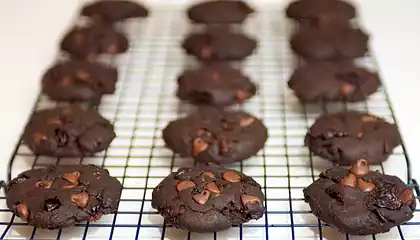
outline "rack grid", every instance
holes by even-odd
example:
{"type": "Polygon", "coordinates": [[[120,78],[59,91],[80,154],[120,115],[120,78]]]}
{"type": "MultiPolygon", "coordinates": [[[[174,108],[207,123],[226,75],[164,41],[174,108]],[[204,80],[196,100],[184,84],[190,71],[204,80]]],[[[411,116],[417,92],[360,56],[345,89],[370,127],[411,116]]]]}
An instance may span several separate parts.
{"type": "MultiPolygon", "coordinates": [[[[259,40],[259,46],[256,53],[243,62],[236,64],[259,85],[259,94],[243,105],[239,107],[261,118],[269,129],[269,138],[264,149],[250,159],[227,166],[239,170],[252,177],[262,185],[266,197],[265,204],[267,210],[262,218],[219,233],[205,234],[188,233],[165,225],[161,216],[151,206],[151,194],[153,189],[166,175],[180,167],[195,165],[193,159],[180,157],[164,147],[161,131],[168,121],[187,114],[194,108],[178,101],[174,94],[176,87],[176,78],[184,69],[195,65],[194,59],[184,54],[180,44],[186,34],[195,28],[185,19],[185,6],[169,7],[162,5],[152,6],[152,16],[145,20],[130,20],[120,26],[131,38],[131,47],[127,53],[106,61],[119,67],[119,80],[115,94],[103,97],[98,109],[103,115],[114,123],[117,137],[107,150],[92,157],[78,158],[54,158],[34,155],[19,142],[9,163],[9,180],[25,169],[42,167],[51,164],[95,164],[107,168],[111,174],[119,179],[124,186],[118,212],[102,217],[98,222],[78,224],[74,228],[54,231],[33,228],[7,210],[4,193],[0,194],[0,239],[207,239],[420,239],[420,209],[416,209],[414,218],[409,222],[386,233],[374,236],[358,237],[344,235],[320,221],[311,213],[308,205],[304,203],[302,189],[316,179],[318,174],[333,165],[329,162],[310,154],[302,142],[308,128],[319,114],[343,111],[350,109],[370,112],[395,123],[395,119],[384,87],[365,102],[345,103],[301,104],[287,87],[287,80],[298,62],[289,49],[288,39],[293,27],[289,21],[283,18],[281,6],[262,4],[258,8],[258,13],[251,17],[242,27],[245,32],[259,40]]],[[[416,181],[411,178],[409,161],[402,145],[396,149],[388,161],[373,168],[385,173],[399,176],[413,188],[417,197],[420,193],[416,181]]],[[[35,105],[34,110],[57,106],[41,94],[35,105]]],[[[376,64],[372,56],[367,56],[359,64],[376,70],[376,64]]]]}

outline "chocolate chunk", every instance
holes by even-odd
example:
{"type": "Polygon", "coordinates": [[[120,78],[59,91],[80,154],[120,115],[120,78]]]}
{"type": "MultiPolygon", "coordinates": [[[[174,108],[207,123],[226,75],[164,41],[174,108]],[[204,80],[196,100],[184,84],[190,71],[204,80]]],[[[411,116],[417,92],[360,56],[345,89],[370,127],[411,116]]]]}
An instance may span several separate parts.
{"type": "Polygon", "coordinates": [[[191,188],[195,186],[195,183],[191,181],[183,181],[179,182],[176,186],[178,192],[179,190],[179,192],[185,189],[191,188]]]}
{"type": "Polygon", "coordinates": [[[238,182],[242,179],[241,178],[239,175],[232,171],[228,171],[224,173],[223,174],[223,179],[230,182],[238,182]]]}

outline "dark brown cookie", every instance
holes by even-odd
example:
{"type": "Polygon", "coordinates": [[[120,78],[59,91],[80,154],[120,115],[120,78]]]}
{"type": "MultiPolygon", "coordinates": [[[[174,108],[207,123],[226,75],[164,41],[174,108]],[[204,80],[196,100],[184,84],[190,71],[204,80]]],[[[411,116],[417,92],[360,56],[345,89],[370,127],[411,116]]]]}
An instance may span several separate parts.
{"type": "Polygon", "coordinates": [[[23,136],[23,141],[34,153],[42,155],[61,157],[72,157],[89,156],[101,151],[105,150],[116,136],[113,130],[113,125],[101,116],[94,109],[84,109],[74,106],[43,110],[40,110],[34,113],[26,127],[23,136]]]}
{"type": "Polygon", "coordinates": [[[252,54],[257,47],[257,43],[254,39],[250,38],[243,34],[230,31],[227,27],[221,27],[219,28],[212,28],[202,33],[194,33],[189,35],[183,42],[183,47],[189,55],[193,55],[199,59],[204,60],[241,60],[252,54]]]}
{"type": "Polygon", "coordinates": [[[232,1],[220,0],[218,1],[209,1],[197,4],[192,6],[188,11],[188,16],[192,21],[197,23],[214,24],[242,23],[248,16],[255,11],[246,3],[242,1],[232,1]]]}
{"type": "Polygon", "coordinates": [[[228,111],[210,108],[204,108],[187,117],[170,122],[167,127],[163,130],[163,137],[167,147],[184,156],[191,156],[200,161],[206,163],[211,162],[219,164],[226,164],[246,159],[256,154],[262,148],[263,148],[268,136],[267,129],[261,121],[253,116],[247,113],[239,111],[228,111]]]}
{"type": "Polygon", "coordinates": [[[82,8],[81,15],[93,18],[95,22],[109,23],[113,23],[124,20],[130,18],[147,17],[149,12],[144,6],[136,2],[121,0],[101,0],[88,4],[82,8]]]}
{"type": "Polygon", "coordinates": [[[85,61],[71,60],[72,61],[61,62],[56,64],[46,71],[42,81],[42,92],[54,100],[75,102],[73,101],[86,101],[94,103],[99,103],[102,95],[114,93],[118,74],[115,68],[92,62],[85,61]]]}
{"type": "Polygon", "coordinates": [[[286,10],[287,17],[291,18],[303,23],[314,20],[319,20],[334,23],[338,21],[344,22],[350,20],[356,16],[356,10],[352,5],[347,2],[339,0],[298,0],[290,3],[286,10]]]}
{"type": "Polygon", "coordinates": [[[87,27],[76,27],[66,34],[61,43],[61,49],[69,53],[71,56],[76,58],[93,60],[98,55],[103,53],[114,54],[121,53],[126,51],[128,47],[128,39],[121,33],[117,31],[110,26],[102,25],[95,25],[87,27]]]}
{"type": "Polygon", "coordinates": [[[342,165],[347,165],[352,164],[360,159],[365,159],[371,164],[378,164],[386,160],[396,146],[400,145],[401,139],[396,125],[387,122],[379,117],[360,112],[348,111],[319,117],[311,127],[305,139],[305,145],[315,154],[322,157],[342,165]]]}
{"type": "Polygon", "coordinates": [[[194,104],[223,105],[228,105],[236,103],[241,103],[245,100],[252,97],[256,92],[256,85],[251,82],[249,78],[243,75],[240,71],[233,68],[226,63],[214,63],[210,65],[204,65],[197,69],[185,71],[178,79],[178,88],[177,95],[180,99],[189,101],[194,104]]]}
{"type": "Polygon", "coordinates": [[[312,211],[318,218],[329,225],[337,228],[343,232],[352,235],[365,235],[383,233],[388,231],[393,227],[408,221],[412,218],[416,203],[412,190],[405,185],[398,177],[382,174],[376,171],[370,171],[366,161],[360,160],[349,170],[338,167],[332,168],[321,174],[319,179],[303,190],[304,194],[305,200],[309,204],[312,211]]]}
{"type": "Polygon", "coordinates": [[[80,165],[76,166],[53,166],[46,168],[28,170],[20,174],[8,184],[7,195],[7,206],[14,213],[29,224],[36,227],[46,229],[57,229],[66,228],[85,221],[95,221],[101,218],[101,216],[118,211],[117,210],[122,188],[121,183],[115,178],[110,176],[107,170],[91,165],[80,165]]]}
{"type": "Polygon", "coordinates": [[[214,166],[207,167],[182,168],[166,177],[153,191],[152,196],[152,207],[156,209],[164,217],[167,224],[193,232],[215,232],[227,229],[233,225],[237,225],[247,222],[252,219],[258,219],[262,217],[265,210],[263,205],[264,197],[260,185],[251,178],[237,171],[214,166]]]}
{"type": "Polygon", "coordinates": [[[326,26],[323,25],[317,26],[303,26],[299,30],[291,39],[291,48],[297,55],[306,59],[319,60],[351,59],[364,56],[368,49],[368,40],[369,38],[362,30],[343,25],[335,26],[330,25],[326,26]]]}
{"type": "Polygon", "coordinates": [[[361,101],[366,100],[369,96],[377,91],[381,83],[378,74],[357,66],[349,61],[325,62],[310,62],[296,69],[292,75],[288,83],[289,87],[293,90],[295,94],[301,101],[308,102],[331,101],[361,101]]]}

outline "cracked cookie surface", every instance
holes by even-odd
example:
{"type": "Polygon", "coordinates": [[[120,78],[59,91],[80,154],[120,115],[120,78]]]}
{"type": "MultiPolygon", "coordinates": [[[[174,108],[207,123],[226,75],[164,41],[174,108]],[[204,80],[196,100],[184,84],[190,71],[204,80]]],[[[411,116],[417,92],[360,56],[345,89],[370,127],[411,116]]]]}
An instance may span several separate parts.
{"type": "Polygon", "coordinates": [[[348,61],[326,62],[310,62],[296,69],[290,78],[288,85],[294,92],[297,97],[302,101],[307,102],[332,101],[361,101],[366,99],[372,94],[376,92],[380,85],[380,82],[378,74],[361,67],[359,67],[348,61]]]}
{"type": "Polygon", "coordinates": [[[365,235],[383,233],[388,231],[393,227],[408,221],[413,217],[413,213],[416,205],[416,201],[412,191],[397,176],[384,175],[377,171],[370,171],[367,161],[363,159],[358,161],[349,169],[339,167],[331,168],[321,174],[319,179],[303,190],[304,194],[305,202],[309,203],[312,212],[321,220],[345,233],[353,235],[365,235]]]}
{"type": "Polygon", "coordinates": [[[234,32],[227,27],[210,27],[205,32],[193,33],[186,37],[182,45],[188,54],[192,55],[203,61],[228,60],[241,60],[252,54],[257,46],[257,42],[253,39],[243,34],[234,32]]]}
{"type": "Polygon", "coordinates": [[[99,103],[102,95],[114,93],[118,74],[115,68],[106,66],[98,63],[93,63],[86,61],[70,60],[72,61],[61,62],[56,64],[45,72],[42,82],[42,92],[53,100],[66,101],[88,101],[94,103],[99,103]]]}
{"type": "Polygon", "coordinates": [[[322,157],[342,165],[350,165],[360,159],[365,159],[371,164],[378,164],[386,160],[396,146],[402,142],[396,125],[387,122],[379,117],[367,113],[352,111],[320,116],[310,128],[305,140],[305,144],[314,154],[322,157]]]}
{"type": "Polygon", "coordinates": [[[110,54],[115,54],[125,52],[128,48],[129,43],[127,38],[121,33],[117,31],[110,26],[100,24],[96,25],[84,27],[76,27],[66,34],[63,39],[61,43],[61,49],[67,52],[74,58],[82,59],[86,59],[90,61],[94,61],[97,55],[105,53],[110,54]]]}
{"type": "Polygon", "coordinates": [[[236,103],[241,103],[255,94],[257,89],[256,85],[247,77],[243,75],[241,71],[233,68],[226,63],[213,63],[213,64],[201,66],[200,68],[185,71],[178,79],[178,88],[177,95],[180,99],[189,101],[194,104],[217,105],[228,105],[236,103]]]}
{"type": "Polygon", "coordinates": [[[248,16],[248,15],[253,13],[254,11],[248,4],[242,1],[232,1],[221,0],[217,1],[209,1],[197,4],[189,8],[187,14],[190,19],[194,22],[198,23],[215,24],[238,23],[242,23],[248,16]]]}
{"type": "Polygon", "coordinates": [[[134,2],[130,1],[120,0],[102,0],[94,2],[83,7],[80,15],[91,17],[97,22],[106,23],[113,23],[124,20],[129,18],[144,17],[148,17],[148,10],[144,6],[139,3],[134,2]]]}
{"type": "Polygon", "coordinates": [[[59,157],[72,157],[89,156],[106,149],[115,137],[114,128],[112,124],[93,109],[85,109],[75,106],[61,107],[53,109],[40,110],[34,113],[26,127],[22,138],[24,143],[36,154],[59,157]]]}
{"type": "Polygon", "coordinates": [[[156,209],[164,217],[167,224],[193,232],[215,232],[227,229],[233,225],[237,225],[247,222],[252,219],[258,219],[262,217],[265,210],[263,205],[264,197],[260,185],[251,178],[237,171],[215,166],[202,166],[193,168],[182,168],[166,177],[153,191],[152,196],[152,207],[156,209]]]}
{"type": "Polygon", "coordinates": [[[168,125],[163,131],[163,138],[167,147],[184,156],[192,156],[197,160],[206,163],[228,164],[237,161],[243,160],[253,156],[263,147],[268,137],[267,129],[263,123],[255,117],[247,113],[240,111],[229,111],[213,108],[204,108],[184,118],[172,121],[168,125]]]}
{"type": "Polygon", "coordinates": [[[84,221],[96,221],[103,215],[118,211],[117,210],[122,188],[121,183],[115,178],[110,176],[107,170],[91,165],[80,165],[76,166],[53,166],[46,168],[28,170],[20,174],[8,184],[6,198],[8,208],[14,213],[29,224],[39,228],[50,229],[67,228],[84,221]]]}

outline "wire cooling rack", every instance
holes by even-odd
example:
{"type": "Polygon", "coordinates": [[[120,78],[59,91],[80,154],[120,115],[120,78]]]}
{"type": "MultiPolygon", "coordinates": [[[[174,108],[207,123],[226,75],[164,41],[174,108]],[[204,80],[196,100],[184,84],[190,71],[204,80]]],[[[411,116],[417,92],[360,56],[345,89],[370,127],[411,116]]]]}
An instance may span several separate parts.
{"type": "MultiPolygon", "coordinates": [[[[152,16],[145,20],[127,21],[121,28],[131,36],[131,47],[127,53],[112,60],[119,68],[119,81],[116,93],[103,98],[97,110],[114,123],[117,137],[107,150],[92,157],[80,158],[53,158],[33,155],[24,145],[18,144],[9,164],[10,178],[27,169],[41,167],[51,164],[96,164],[107,168],[124,185],[118,212],[102,217],[98,222],[79,224],[69,229],[49,231],[31,227],[7,210],[4,193],[0,198],[0,235],[2,239],[196,239],[346,239],[420,239],[420,215],[417,209],[413,219],[406,224],[393,228],[390,232],[374,236],[360,237],[347,236],[321,222],[311,213],[308,205],[304,203],[302,189],[316,179],[319,173],[332,166],[330,162],[310,155],[308,149],[303,146],[304,136],[308,128],[319,114],[351,109],[366,111],[383,117],[392,122],[395,120],[384,88],[373,95],[369,101],[357,103],[332,103],[317,105],[301,105],[287,87],[287,80],[298,62],[289,49],[288,40],[292,26],[290,22],[281,17],[282,7],[275,5],[263,5],[258,8],[258,13],[251,17],[242,27],[244,31],[258,39],[259,45],[257,52],[238,66],[259,85],[259,94],[240,107],[263,119],[269,130],[269,138],[264,149],[248,160],[228,166],[239,170],[252,177],[263,186],[267,211],[261,219],[244,224],[219,233],[209,234],[190,233],[164,225],[163,218],[151,206],[151,194],[153,189],[166,175],[180,167],[195,165],[193,160],[175,155],[165,147],[160,132],[168,121],[186,114],[191,108],[179,102],[174,95],[177,76],[186,68],[194,65],[194,60],[184,54],[179,45],[185,35],[193,29],[185,17],[185,6],[159,6],[152,7],[152,16]]],[[[418,196],[418,185],[411,179],[409,163],[403,147],[397,148],[387,162],[374,168],[382,172],[398,176],[409,183],[418,196]]],[[[34,109],[40,109],[57,105],[41,95],[34,109]]],[[[373,58],[368,56],[359,63],[375,69],[373,58]]]]}

